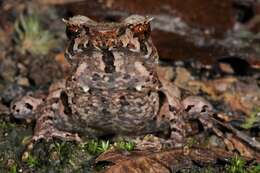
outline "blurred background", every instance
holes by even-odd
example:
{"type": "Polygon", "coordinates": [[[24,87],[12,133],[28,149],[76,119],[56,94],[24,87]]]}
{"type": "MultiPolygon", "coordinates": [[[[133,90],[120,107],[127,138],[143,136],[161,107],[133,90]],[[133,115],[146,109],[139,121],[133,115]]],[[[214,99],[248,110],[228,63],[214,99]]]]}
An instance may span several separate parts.
{"type": "Polygon", "coordinates": [[[239,58],[244,58],[257,61],[254,53],[259,53],[259,48],[257,45],[259,42],[259,14],[260,8],[259,1],[255,0],[188,0],[184,1],[180,0],[163,0],[159,1],[153,0],[134,0],[130,1],[120,0],[36,0],[32,1],[10,0],[1,0],[1,11],[0,26],[5,32],[10,33],[12,28],[12,23],[16,21],[21,14],[33,16],[36,12],[39,16],[44,28],[53,31],[61,30],[65,28],[61,22],[61,18],[67,18],[74,15],[85,15],[98,21],[116,21],[131,14],[136,13],[154,17],[153,26],[153,39],[159,51],[161,58],[173,60],[174,59],[198,58],[203,61],[207,62],[211,62],[216,59],[232,56],[239,58]]]}

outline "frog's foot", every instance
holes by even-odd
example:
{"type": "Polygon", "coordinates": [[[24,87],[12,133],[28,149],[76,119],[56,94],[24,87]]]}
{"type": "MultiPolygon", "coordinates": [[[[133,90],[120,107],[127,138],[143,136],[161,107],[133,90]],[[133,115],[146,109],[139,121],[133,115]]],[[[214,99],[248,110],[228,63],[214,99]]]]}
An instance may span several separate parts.
{"type": "Polygon", "coordinates": [[[31,140],[27,147],[26,151],[30,151],[33,147],[35,143],[41,139],[44,139],[48,141],[54,139],[52,138],[57,138],[68,141],[75,141],[80,142],[81,140],[77,133],[73,133],[65,131],[62,130],[57,128],[54,121],[55,117],[60,113],[59,110],[60,107],[59,100],[57,99],[46,100],[45,104],[40,105],[37,109],[36,116],[36,125],[34,131],[34,135],[31,140]]]}
{"type": "Polygon", "coordinates": [[[135,148],[137,150],[147,151],[145,150],[160,151],[163,147],[163,141],[161,141],[165,139],[161,138],[160,138],[151,134],[149,134],[143,137],[138,137],[134,139],[131,140],[135,142],[136,145],[135,148]]]}
{"type": "Polygon", "coordinates": [[[68,141],[74,141],[81,142],[81,138],[79,137],[77,133],[71,133],[62,131],[54,127],[53,123],[51,119],[47,119],[50,118],[45,116],[44,117],[38,120],[35,129],[35,133],[33,137],[31,139],[26,146],[24,151],[22,155],[22,158],[23,160],[27,158],[29,153],[32,151],[35,145],[40,139],[44,139],[48,141],[52,140],[53,138],[57,138],[68,141]]]}
{"type": "Polygon", "coordinates": [[[32,150],[34,146],[40,139],[44,139],[48,141],[53,140],[51,139],[57,138],[68,141],[72,141],[81,142],[81,138],[79,137],[77,133],[73,133],[62,131],[54,127],[53,122],[52,123],[51,119],[43,120],[47,117],[42,118],[44,119],[39,119],[39,123],[38,121],[35,128],[35,133],[33,137],[32,137],[30,141],[27,145],[24,151],[24,153],[25,155],[32,150]]]}
{"type": "Polygon", "coordinates": [[[62,113],[58,111],[59,107],[60,107],[59,102],[53,101],[53,102],[48,105],[50,106],[42,107],[39,111],[39,113],[40,115],[37,120],[35,128],[35,133],[33,137],[33,141],[37,141],[40,139],[46,139],[47,141],[52,139],[53,138],[59,138],[63,140],[70,141],[76,141],[80,142],[81,140],[77,133],[73,133],[64,131],[58,128],[54,121],[56,115],[62,113]]]}
{"type": "Polygon", "coordinates": [[[152,134],[149,134],[143,137],[139,137],[135,139],[131,140],[135,142],[135,148],[136,150],[147,151],[149,150],[154,152],[163,150],[168,149],[183,147],[184,145],[184,143],[180,143],[176,142],[176,140],[172,138],[168,139],[158,137],[152,134]]]}
{"type": "Polygon", "coordinates": [[[62,131],[58,129],[53,126],[52,122],[45,121],[44,124],[38,125],[36,125],[36,129],[37,129],[32,139],[33,141],[37,141],[41,139],[44,139],[48,141],[54,138],[57,138],[68,141],[74,141],[81,142],[81,140],[77,133],[73,133],[62,131]]]}

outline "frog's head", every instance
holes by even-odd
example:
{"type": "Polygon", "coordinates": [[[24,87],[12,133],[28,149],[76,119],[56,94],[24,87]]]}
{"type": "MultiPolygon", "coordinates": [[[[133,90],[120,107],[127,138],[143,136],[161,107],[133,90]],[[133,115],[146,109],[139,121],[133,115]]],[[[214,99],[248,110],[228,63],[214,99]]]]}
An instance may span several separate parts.
{"type": "Polygon", "coordinates": [[[119,49],[123,48],[131,51],[138,52],[143,51],[145,55],[147,52],[147,41],[149,40],[151,28],[150,27],[150,22],[153,18],[137,15],[131,15],[125,19],[120,22],[116,23],[110,22],[111,23],[97,22],[87,17],[83,16],[76,16],[63,21],[67,24],[66,32],[69,39],[71,41],[69,50],[70,54],[73,54],[94,48],[95,49],[104,50],[104,49],[108,50],[119,49]]]}

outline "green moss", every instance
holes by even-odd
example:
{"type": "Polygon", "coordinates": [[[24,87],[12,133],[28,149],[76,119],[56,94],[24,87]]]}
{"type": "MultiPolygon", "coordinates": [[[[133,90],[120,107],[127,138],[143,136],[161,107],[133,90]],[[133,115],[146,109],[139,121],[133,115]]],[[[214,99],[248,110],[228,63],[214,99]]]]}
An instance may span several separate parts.
{"type": "Polygon", "coordinates": [[[9,173],[17,173],[17,164],[13,164],[10,168],[10,169],[9,173]]]}
{"type": "Polygon", "coordinates": [[[260,108],[256,108],[255,111],[253,111],[250,115],[245,121],[245,122],[242,126],[243,128],[248,129],[252,128],[252,127],[255,123],[260,122],[260,108]]]}
{"type": "Polygon", "coordinates": [[[37,157],[30,154],[29,154],[25,161],[28,166],[28,167],[32,168],[36,168],[39,164],[39,161],[37,157]]]}
{"type": "Polygon", "coordinates": [[[229,165],[227,165],[226,170],[227,173],[259,173],[260,171],[260,166],[259,162],[258,164],[251,164],[250,166],[246,165],[246,161],[240,157],[239,156],[235,156],[235,157],[231,159],[231,161],[229,165]]]}
{"type": "Polygon", "coordinates": [[[33,15],[27,16],[20,15],[20,16],[16,21],[14,25],[15,29],[15,36],[14,38],[16,42],[19,46],[18,47],[19,52],[23,54],[27,52],[29,52],[36,55],[41,54],[46,54],[50,51],[49,50],[56,46],[57,44],[56,40],[54,38],[53,34],[48,31],[43,29],[40,23],[39,17],[35,14],[31,14],[33,15]]]}
{"type": "Polygon", "coordinates": [[[131,141],[120,141],[118,142],[117,142],[113,145],[117,148],[123,150],[130,151],[128,152],[133,151],[134,147],[135,147],[135,143],[131,141]]]}
{"type": "Polygon", "coordinates": [[[245,167],[246,161],[241,158],[237,156],[235,156],[235,157],[231,159],[231,161],[230,165],[227,166],[227,172],[230,173],[246,173],[245,167]]]}
{"type": "Polygon", "coordinates": [[[40,172],[38,173],[45,172],[84,172],[83,169],[88,171],[92,169],[90,163],[93,156],[89,155],[87,151],[83,147],[82,149],[82,144],[78,144],[74,142],[68,141],[63,141],[59,139],[55,139],[51,141],[40,141],[36,143],[32,151],[30,151],[30,158],[26,158],[23,163],[26,167],[22,167],[24,171],[29,169],[29,172],[40,172]]]}
{"type": "Polygon", "coordinates": [[[248,171],[248,173],[259,173],[260,171],[260,163],[259,163],[255,165],[250,167],[248,171]]]}
{"type": "Polygon", "coordinates": [[[204,173],[215,173],[214,169],[211,167],[209,167],[204,169],[206,170],[202,172],[204,173]]]}
{"type": "Polygon", "coordinates": [[[70,154],[71,154],[73,146],[71,143],[64,141],[54,141],[54,143],[50,145],[50,157],[52,161],[60,163],[58,162],[66,162],[66,160],[68,160],[70,154]]]}
{"type": "Polygon", "coordinates": [[[189,137],[187,140],[186,145],[187,147],[191,147],[197,144],[198,143],[197,139],[193,138],[194,137],[189,137]]]}
{"type": "Polygon", "coordinates": [[[93,140],[89,140],[87,143],[83,144],[83,148],[89,153],[93,155],[98,155],[108,150],[112,147],[114,147],[118,149],[127,151],[131,151],[133,150],[135,145],[134,142],[130,141],[121,140],[112,144],[110,141],[106,141],[102,140],[92,139],[93,140]]]}
{"type": "Polygon", "coordinates": [[[13,128],[16,126],[14,124],[4,121],[0,120],[0,129],[6,130],[9,129],[13,128]]]}
{"type": "Polygon", "coordinates": [[[93,155],[101,154],[102,153],[108,150],[111,146],[110,142],[109,141],[97,140],[91,139],[93,140],[89,140],[84,146],[87,152],[88,152],[93,155]]]}

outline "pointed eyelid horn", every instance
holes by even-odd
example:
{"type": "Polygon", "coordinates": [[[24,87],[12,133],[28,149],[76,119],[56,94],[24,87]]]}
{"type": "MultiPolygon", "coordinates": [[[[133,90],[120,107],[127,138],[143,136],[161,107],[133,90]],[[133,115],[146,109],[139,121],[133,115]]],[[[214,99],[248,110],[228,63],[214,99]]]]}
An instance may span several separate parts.
{"type": "Polygon", "coordinates": [[[143,24],[147,24],[153,20],[155,18],[148,16],[136,15],[132,15],[128,17],[123,20],[122,19],[122,23],[124,23],[128,25],[134,25],[143,24]]]}
{"type": "Polygon", "coordinates": [[[76,16],[71,17],[68,19],[64,19],[63,17],[62,21],[67,25],[77,25],[92,24],[96,24],[96,21],[93,20],[85,16],[78,15],[76,16]]]}
{"type": "Polygon", "coordinates": [[[154,17],[148,16],[146,16],[146,20],[147,18],[146,23],[152,22],[150,21],[154,20],[154,17]]]}
{"type": "Polygon", "coordinates": [[[70,23],[69,22],[67,19],[63,18],[62,19],[62,23],[63,21],[66,25],[70,23]]]}

